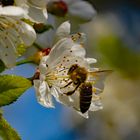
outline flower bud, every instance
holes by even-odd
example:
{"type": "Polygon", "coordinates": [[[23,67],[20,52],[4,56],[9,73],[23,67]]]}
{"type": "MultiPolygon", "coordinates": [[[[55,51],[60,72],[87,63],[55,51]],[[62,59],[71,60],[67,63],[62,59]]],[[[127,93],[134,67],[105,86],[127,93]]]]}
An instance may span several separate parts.
{"type": "Polygon", "coordinates": [[[35,23],[33,26],[33,27],[37,33],[41,33],[44,32],[45,28],[45,25],[42,23],[35,23]]]}
{"type": "Polygon", "coordinates": [[[49,2],[47,6],[47,11],[52,14],[56,16],[63,17],[67,14],[68,10],[68,8],[67,4],[63,1],[52,1],[54,2],[49,2]]]}
{"type": "Polygon", "coordinates": [[[36,33],[42,33],[50,29],[53,29],[52,25],[46,25],[43,23],[34,23],[33,28],[35,29],[36,33]]]}
{"type": "Polygon", "coordinates": [[[33,55],[31,59],[34,63],[39,64],[42,57],[48,55],[50,53],[51,49],[52,48],[47,48],[45,49],[44,49],[40,51],[39,51],[33,55]]]}

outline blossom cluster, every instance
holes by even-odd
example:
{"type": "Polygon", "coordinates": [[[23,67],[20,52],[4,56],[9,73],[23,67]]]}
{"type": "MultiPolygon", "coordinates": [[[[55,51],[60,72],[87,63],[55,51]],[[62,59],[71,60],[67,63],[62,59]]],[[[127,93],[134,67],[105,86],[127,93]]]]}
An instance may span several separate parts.
{"type": "MultiPolygon", "coordinates": [[[[55,107],[51,98],[55,98],[59,102],[70,107],[71,107],[83,116],[88,118],[88,111],[94,111],[102,109],[101,98],[100,94],[103,90],[102,82],[102,78],[108,71],[104,70],[104,71],[94,67],[93,64],[96,63],[96,59],[86,57],[86,53],[84,45],[86,39],[86,35],[83,33],[70,34],[71,26],[70,22],[74,20],[79,24],[90,21],[96,13],[92,6],[88,2],[80,0],[75,1],[73,0],[39,0],[41,1],[33,0],[11,0],[7,1],[3,0],[0,3],[0,59],[4,64],[6,68],[11,68],[16,66],[18,58],[24,54],[25,54],[27,48],[33,45],[38,38],[38,34],[47,30],[47,24],[52,24],[49,23],[49,19],[58,23],[64,20],[69,20],[62,23],[58,28],[55,35],[54,34],[51,50],[47,48],[40,50],[41,55],[32,57],[33,61],[39,64],[37,71],[32,79],[35,88],[38,101],[40,104],[46,107],[55,107]]],[[[29,54],[32,56],[32,53],[29,54]]]]}
{"type": "Polygon", "coordinates": [[[30,23],[47,23],[48,16],[47,9],[53,14],[56,13],[57,16],[58,11],[62,12],[65,8],[65,14],[77,16],[81,17],[83,20],[88,21],[86,20],[91,20],[94,14],[95,14],[94,10],[91,6],[91,5],[86,2],[81,1],[77,1],[74,5],[71,1],[62,1],[56,0],[58,1],[40,0],[41,1],[33,0],[9,0],[7,1],[4,0],[0,1],[0,37],[1,35],[0,43],[0,48],[1,46],[0,53],[0,58],[4,63],[6,67],[10,68],[16,65],[16,58],[20,55],[25,51],[27,47],[31,46],[36,39],[36,32],[35,32],[32,24],[30,23]],[[82,6],[86,10],[82,12],[77,8],[81,8],[83,11],[82,6]]]}
{"type": "Polygon", "coordinates": [[[106,71],[100,71],[98,68],[92,67],[92,64],[96,63],[96,59],[92,58],[87,58],[85,57],[86,53],[85,49],[84,49],[85,35],[84,33],[79,33],[70,35],[70,23],[68,22],[64,22],[64,23],[60,25],[56,32],[56,36],[57,40],[55,44],[49,54],[49,55],[43,57],[41,61],[38,69],[40,73],[39,78],[35,79],[34,81],[34,85],[36,90],[38,102],[44,106],[47,107],[54,107],[52,100],[52,96],[59,102],[73,108],[84,117],[88,118],[88,111],[95,111],[101,109],[102,109],[102,105],[100,101],[101,97],[100,98],[100,94],[102,91],[101,82],[99,78],[103,76],[106,71]],[[75,67],[73,73],[69,74],[70,71],[73,66],[76,66],[80,69],[77,71],[75,71],[75,67]],[[87,95],[81,97],[86,101],[82,101],[80,98],[80,94],[82,94],[82,92],[87,95]],[[84,89],[82,89],[82,86],[85,86],[88,90],[84,93],[84,89]],[[91,87],[88,86],[88,84],[91,84],[91,87]],[[86,78],[84,80],[84,76],[85,74],[86,78]],[[82,109],[82,107],[84,108],[86,109],[82,109]]]}

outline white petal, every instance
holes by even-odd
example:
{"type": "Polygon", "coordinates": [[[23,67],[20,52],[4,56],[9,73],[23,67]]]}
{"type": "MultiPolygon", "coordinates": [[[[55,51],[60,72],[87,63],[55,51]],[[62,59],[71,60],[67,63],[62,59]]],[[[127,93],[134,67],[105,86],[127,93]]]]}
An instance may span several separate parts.
{"type": "Polygon", "coordinates": [[[18,17],[23,17],[25,14],[25,12],[22,8],[14,6],[8,6],[4,7],[0,7],[0,15],[4,15],[18,17]]]}
{"type": "Polygon", "coordinates": [[[62,23],[58,28],[56,32],[56,40],[63,39],[61,38],[68,37],[70,33],[70,24],[67,20],[66,22],[62,23]]]}
{"type": "Polygon", "coordinates": [[[23,41],[26,46],[31,46],[35,40],[36,38],[36,34],[34,30],[31,26],[27,24],[22,22],[22,28],[23,32],[20,33],[21,38],[22,36],[23,41]]]}
{"type": "Polygon", "coordinates": [[[39,67],[40,73],[42,74],[46,74],[46,73],[48,69],[46,66],[46,62],[49,56],[45,56],[43,57],[42,57],[39,67]]]}
{"type": "Polygon", "coordinates": [[[94,102],[95,101],[91,102],[91,104],[89,110],[91,111],[95,111],[103,109],[103,107],[100,101],[96,101],[94,102]]]}
{"type": "Polygon", "coordinates": [[[97,62],[97,60],[93,58],[86,58],[86,60],[89,64],[93,64],[97,62]]]}
{"type": "MultiPolygon", "coordinates": [[[[45,7],[44,9],[42,9],[44,17],[45,17],[45,19],[48,19],[48,15],[47,10],[45,7]]],[[[46,21],[47,20],[45,20],[45,21],[46,21]]]]}
{"type": "Polygon", "coordinates": [[[58,102],[57,98],[58,100],[59,97],[60,92],[59,94],[58,92],[54,86],[51,88],[51,93],[55,98],[58,102]]]}
{"type": "MultiPolygon", "coordinates": [[[[74,64],[76,60],[76,59],[80,59],[79,57],[83,58],[85,55],[85,49],[80,45],[75,43],[70,39],[72,38],[65,38],[60,40],[59,40],[52,49],[49,55],[49,58],[47,60],[47,64],[48,64],[50,68],[56,66],[57,64],[61,62],[62,63],[63,58],[68,57],[69,57],[70,62],[69,61],[69,65],[70,63],[73,58],[74,64]],[[74,58],[77,57],[79,58],[74,58]]],[[[84,62],[86,62],[85,60],[84,62]]]]}
{"type": "Polygon", "coordinates": [[[96,13],[96,12],[92,6],[92,5],[85,1],[75,1],[73,4],[69,5],[69,11],[70,15],[74,16],[83,20],[88,21],[92,19],[96,13]]]}
{"type": "Polygon", "coordinates": [[[46,21],[48,17],[47,11],[46,9],[46,5],[47,1],[45,0],[35,1],[37,0],[22,0],[24,1],[20,0],[16,0],[15,2],[15,6],[16,5],[23,8],[26,13],[25,18],[28,18],[36,22],[41,22],[46,23],[46,21]]]}
{"type": "MultiPolygon", "coordinates": [[[[84,60],[81,56],[79,57],[80,56],[76,56],[72,55],[72,56],[66,58],[65,61],[66,62],[62,62],[63,66],[67,67],[65,68],[70,68],[73,64],[77,64],[81,67],[85,67],[87,70],[89,67],[89,66],[87,62],[85,61],[84,60]],[[69,62],[66,61],[69,60],[69,62]]],[[[63,60],[62,59],[62,61],[63,61],[63,60]]]]}
{"type": "Polygon", "coordinates": [[[13,67],[16,63],[16,57],[20,55],[25,49],[25,47],[29,46],[34,42],[36,38],[36,34],[33,28],[29,25],[25,23],[19,19],[18,18],[20,17],[6,16],[2,16],[1,19],[0,19],[4,29],[0,32],[0,36],[1,38],[0,42],[1,48],[1,52],[3,49],[3,53],[0,54],[1,59],[2,59],[7,67],[13,67]]]}
{"type": "Polygon", "coordinates": [[[49,55],[49,59],[48,57],[47,63],[50,65],[54,65],[54,62],[55,64],[57,60],[57,62],[61,60],[58,59],[67,51],[71,51],[70,50],[73,45],[73,41],[69,38],[64,38],[60,40],[53,46],[53,49],[52,47],[51,51],[49,55]]]}
{"type": "Polygon", "coordinates": [[[72,50],[74,54],[73,55],[81,57],[85,57],[86,53],[86,52],[82,45],[78,44],[75,43],[72,47],[72,49],[70,50],[72,50]]]}
{"type": "Polygon", "coordinates": [[[49,0],[28,0],[29,3],[33,6],[37,8],[47,7],[46,6],[46,5],[48,1],[49,0]]]}
{"type": "Polygon", "coordinates": [[[4,63],[6,67],[10,68],[14,66],[15,66],[16,62],[16,54],[17,56],[16,52],[13,42],[12,42],[9,40],[8,39],[4,40],[5,39],[1,37],[0,40],[0,58],[4,63]]]}
{"type": "Polygon", "coordinates": [[[78,111],[76,112],[79,114],[83,117],[87,119],[89,118],[88,114],[88,110],[86,113],[82,113],[78,111]]]}
{"type": "Polygon", "coordinates": [[[31,18],[33,20],[37,22],[39,22],[46,23],[47,21],[48,15],[47,14],[47,10],[45,9],[37,9],[36,7],[30,6],[28,10],[29,13],[28,14],[31,18]]]}
{"type": "Polygon", "coordinates": [[[56,101],[67,106],[71,106],[71,102],[69,100],[68,96],[66,96],[62,93],[61,92],[60,88],[56,87],[53,88],[52,86],[52,92],[51,92],[54,97],[55,97],[56,101]]]}
{"type": "MultiPolygon", "coordinates": [[[[55,97],[56,101],[67,106],[71,106],[71,102],[69,98],[70,98],[70,97],[63,95],[63,92],[62,94],[59,88],[58,90],[58,88],[53,86],[51,89],[51,94],[55,97]]],[[[71,99],[71,100],[72,100],[73,99],[71,99]]]]}
{"type": "Polygon", "coordinates": [[[38,80],[34,80],[34,86],[36,90],[37,99],[40,104],[46,107],[51,108],[49,107],[54,108],[54,106],[52,100],[52,95],[50,94],[50,90],[46,82],[42,81],[44,82],[42,82],[38,80]]]}

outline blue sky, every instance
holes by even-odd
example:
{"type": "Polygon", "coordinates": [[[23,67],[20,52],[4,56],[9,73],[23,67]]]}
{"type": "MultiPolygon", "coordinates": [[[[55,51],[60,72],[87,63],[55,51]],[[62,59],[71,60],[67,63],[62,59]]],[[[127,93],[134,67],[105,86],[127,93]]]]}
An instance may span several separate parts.
{"type": "MultiPolygon", "coordinates": [[[[4,111],[4,116],[11,125],[14,128],[18,131],[22,138],[22,140],[54,140],[65,139],[69,140],[77,138],[75,136],[74,130],[67,127],[69,122],[62,120],[66,118],[64,117],[63,119],[63,114],[65,110],[67,110],[67,108],[57,103],[55,103],[57,108],[53,109],[49,109],[42,106],[37,102],[34,88],[32,87],[25,93],[14,103],[10,105],[3,107],[4,111]],[[63,124],[67,122],[67,125],[63,124]]],[[[20,66],[15,69],[6,72],[6,73],[10,74],[23,75],[21,76],[29,77],[33,75],[34,71],[34,67],[29,65],[23,65],[25,66],[20,66]],[[26,70],[30,69],[30,71],[26,70]]],[[[72,111],[70,110],[69,110],[65,112],[69,113],[68,111],[72,111]]]]}

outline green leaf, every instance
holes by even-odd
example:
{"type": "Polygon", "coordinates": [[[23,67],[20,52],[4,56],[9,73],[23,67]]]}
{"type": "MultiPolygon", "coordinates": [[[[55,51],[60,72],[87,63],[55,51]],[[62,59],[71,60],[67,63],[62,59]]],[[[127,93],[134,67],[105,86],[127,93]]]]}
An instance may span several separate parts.
{"type": "Polygon", "coordinates": [[[2,140],[21,140],[21,139],[17,133],[7,122],[2,116],[2,114],[0,114],[0,140],[2,137],[2,140]]]}
{"type": "Polygon", "coordinates": [[[0,73],[5,70],[5,65],[4,64],[0,59],[0,73]]]}
{"type": "Polygon", "coordinates": [[[117,70],[119,72],[124,76],[130,78],[135,78],[133,79],[139,78],[140,74],[139,75],[140,69],[140,57],[139,52],[136,52],[131,49],[127,46],[126,45],[121,39],[117,37],[112,35],[113,36],[108,36],[102,37],[99,39],[98,40],[98,50],[101,54],[102,56],[101,60],[105,65],[108,64],[113,70],[117,70]]]}
{"type": "Polygon", "coordinates": [[[0,78],[0,107],[6,105],[10,104],[17,100],[18,98],[19,97],[29,88],[31,87],[31,81],[30,81],[25,78],[19,76],[9,75],[1,75],[0,78]]]}

